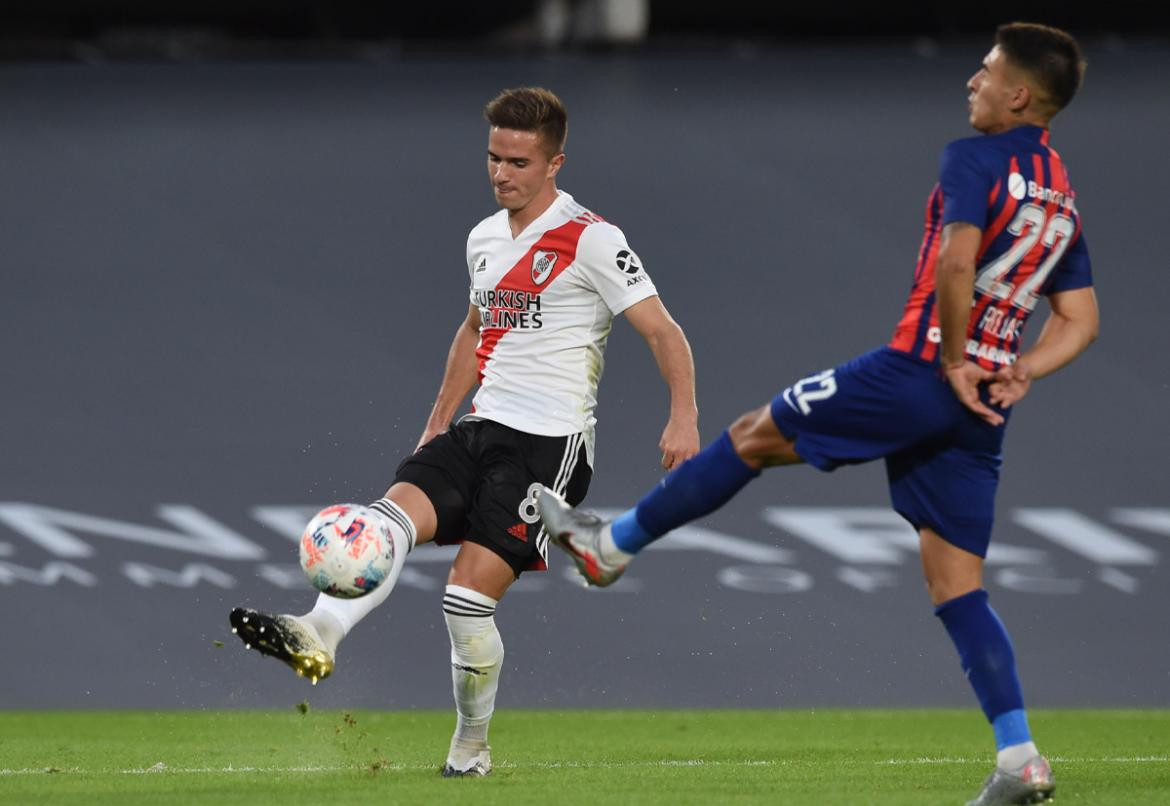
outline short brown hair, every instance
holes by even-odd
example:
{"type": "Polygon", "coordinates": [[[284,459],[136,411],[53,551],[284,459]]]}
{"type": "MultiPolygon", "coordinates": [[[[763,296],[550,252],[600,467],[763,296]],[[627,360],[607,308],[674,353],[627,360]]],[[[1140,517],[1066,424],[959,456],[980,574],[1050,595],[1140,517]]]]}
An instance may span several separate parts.
{"type": "Polygon", "coordinates": [[[1011,63],[1029,74],[1038,84],[1045,97],[1040,101],[1050,107],[1053,115],[1068,105],[1081,85],[1086,65],[1077,42],[1070,34],[1058,28],[1032,23],[1016,22],[999,26],[996,32],[995,42],[1011,63]]]}
{"type": "Polygon", "coordinates": [[[494,127],[537,133],[544,141],[550,157],[562,152],[567,138],[567,113],[563,103],[552,91],[538,87],[523,87],[504,90],[484,108],[484,118],[494,127]]]}

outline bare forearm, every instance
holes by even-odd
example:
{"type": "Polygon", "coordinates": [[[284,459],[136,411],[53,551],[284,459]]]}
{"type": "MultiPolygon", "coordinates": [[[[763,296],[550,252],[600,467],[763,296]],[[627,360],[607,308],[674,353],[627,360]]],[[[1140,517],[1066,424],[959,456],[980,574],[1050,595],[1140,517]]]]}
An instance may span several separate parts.
{"type": "Polygon", "coordinates": [[[695,372],[692,352],[681,327],[672,321],[660,331],[648,336],[647,341],[663,378],[667,385],[670,393],[671,419],[679,418],[697,420],[697,405],[695,395],[695,372]]]}
{"type": "Polygon", "coordinates": [[[443,379],[426,426],[427,431],[442,431],[447,428],[462,402],[477,381],[478,365],[475,351],[478,340],[478,332],[462,324],[454,336],[448,354],[443,379]]]}
{"type": "Polygon", "coordinates": [[[670,393],[670,416],[659,443],[662,454],[662,467],[669,470],[695,455],[699,450],[698,415],[695,394],[695,373],[692,353],[683,331],[666,310],[658,296],[643,299],[624,312],[631,323],[648,344],[670,393]]]}
{"type": "Polygon", "coordinates": [[[1018,363],[1026,366],[1031,378],[1041,378],[1058,370],[1072,361],[1089,346],[1096,337],[1096,328],[1092,323],[1069,319],[1053,312],[1046,321],[1035,344],[1021,355],[1018,363]]]}
{"type": "Polygon", "coordinates": [[[952,367],[962,364],[966,359],[967,328],[969,323],[974,286],[975,267],[973,263],[940,260],[936,272],[936,297],[941,336],[941,360],[944,367],[952,367]]]}

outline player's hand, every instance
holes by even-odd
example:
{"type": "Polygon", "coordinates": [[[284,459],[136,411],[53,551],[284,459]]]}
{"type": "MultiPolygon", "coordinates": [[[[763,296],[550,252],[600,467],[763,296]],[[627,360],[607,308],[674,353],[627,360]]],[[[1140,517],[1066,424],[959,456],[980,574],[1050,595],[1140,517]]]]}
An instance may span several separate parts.
{"type": "Polygon", "coordinates": [[[996,377],[993,373],[972,362],[965,362],[944,368],[946,379],[961,403],[990,425],[997,426],[1004,422],[1004,417],[980,401],[978,387],[981,382],[991,381],[996,377]]]}
{"type": "Polygon", "coordinates": [[[1032,379],[1030,369],[1025,365],[1017,362],[1000,368],[995,374],[989,388],[990,400],[993,404],[1006,408],[1010,407],[1024,397],[1030,389],[1030,384],[1032,379]]]}
{"type": "Polygon", "coordinates": [[[671,470],[698,453],[700,447],[697,420],[690,418],[678,418],[672,417],[664,429],[659,445],[662,452],[661,464],[664,469],[671,470]]]}

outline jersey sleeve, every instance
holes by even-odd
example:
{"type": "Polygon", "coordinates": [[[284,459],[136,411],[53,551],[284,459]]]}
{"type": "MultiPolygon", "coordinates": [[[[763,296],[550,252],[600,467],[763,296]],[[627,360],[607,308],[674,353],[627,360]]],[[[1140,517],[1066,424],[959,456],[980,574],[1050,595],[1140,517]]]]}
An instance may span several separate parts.
{"type": "Polygon", "coordinates": [[[619,314],[634,304],[657,294],[656,288],[642,265],[641,260],[628,244],[622,231],[611,224],[600,222],[587,227],[579,240],[575,263],[584,282],[597,292],[614,315],[619,314]]]}
{"type": "Polygon", "coordinates": [[[1048,287],[1044,293],[1049,294],[1079,289],[1092,286],[1091,260],[1082,230],[1076,234],[1075,239],[1061,259],[1060,263],[1053,274],[1048,287]]]}
{"type": "Polygon", "coordinates": [[[939,184],[943,194],[944,204],[942,226],[958,221],[970,223],[982,229],[986,229],[989,206],[988,200],[993,184],[991,174],[978,158],[973,143],[969,140],[960,140],[951,143],[945,148],[940,160],[939,184]]]}
{"type": "Polygon", "coordinates": [[[474,228],[468,235],[465,247],[465,259],[467,267],[469,282],[473,284],[473,277],[474,271],[472,249],[472,240],[475,230],[474,228]]]}

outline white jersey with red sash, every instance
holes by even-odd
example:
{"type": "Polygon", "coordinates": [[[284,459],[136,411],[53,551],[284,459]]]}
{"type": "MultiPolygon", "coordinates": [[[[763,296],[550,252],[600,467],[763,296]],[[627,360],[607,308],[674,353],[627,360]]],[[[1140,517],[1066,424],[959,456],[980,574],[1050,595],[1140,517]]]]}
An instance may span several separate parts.
{"type": "Polygon", "coordinates": [[[511,234],[505,209],[484,220],[471,231],[467,244],[471,304],[479,308],[482,324],[478,346],[479,384],[469,416],[492,420],[527,433],[549,436],[584,435],[589,461],[592,466],[597,389],[603,366],[603,351],[615,315],[658,292],[620,230],[574,201],[568,193],[561,192],[550,207],[514,240],[511,234]]]}

